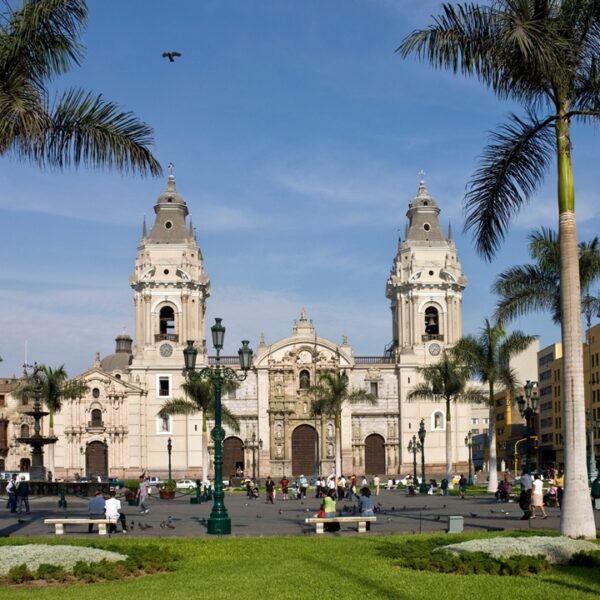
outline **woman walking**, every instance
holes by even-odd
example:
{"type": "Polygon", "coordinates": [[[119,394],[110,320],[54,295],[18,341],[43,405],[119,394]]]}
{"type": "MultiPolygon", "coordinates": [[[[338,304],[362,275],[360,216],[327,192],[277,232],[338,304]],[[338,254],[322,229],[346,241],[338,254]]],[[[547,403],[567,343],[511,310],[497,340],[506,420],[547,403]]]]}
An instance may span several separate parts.
{"type": "Polygon", "coordinates": [[[536,519],[536,508],[539,508],[541,512],[541,518],[546,519],[548,515],[545,510],[543,502],[543,483],[540,477],[537,473],[533,482],[532,483],[531,506],[531,519],[536,519]]]}

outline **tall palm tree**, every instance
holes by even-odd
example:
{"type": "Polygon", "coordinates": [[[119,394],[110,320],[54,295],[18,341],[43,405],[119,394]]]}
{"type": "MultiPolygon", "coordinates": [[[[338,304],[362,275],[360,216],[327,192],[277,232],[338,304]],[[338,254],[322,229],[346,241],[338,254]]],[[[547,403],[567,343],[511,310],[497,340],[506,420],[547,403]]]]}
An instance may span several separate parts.
{"type": "MultiPolygon", "coordinates": [[[[88,391],[88,385],[76,379],[70,381],[63,364],[57,368],[53,368],[46,365],[40,365],[37,374],[41,387],[41,398],[48,410],[48,433],[49,437],[54,437],[54,415],[61,410],[63,400],[71,400],[82,397],[88,391]]],[[[31,396],[36,385],[33,378],[27,378],[15,393],[17,397],[31,396]]],[[[54,444],[49,444],[48,449],[48,470],[54,474],[54,444]]]]}
{"type": "MultiPolygon", "coordinates": [[[[214,387],[212,382],[190,375],[181,386],[187,398],[176,398],[165,401],[158,415],[161,419],[174,415],[192,415],[200,412],[202,416],[202,457],[203,479],[208,479],[208,419],[214,417],[215,403],[214,387]]],[[[236,432],[239,432],[239,421],[227,407],[222,405],[221,410],[223,422],[236,432]]],[[[226,381],[221,391],[225,392],[236,387],[234,382],[226,381]]]]}
{"type": "Polygon", "coordinates": [[[320,373],[316,384],[308,389],[307,393],[315,398],[312,403],[312,415],[328,415],[334,417],[335,449],[335,475],[337,480],[341,474],[341,413],[345,402],[355,403],[360,402],[367,402],[373,404],[377,402],[376,396],[361,389],[350,390],[347,371],[337,371],[320,373]]]}
{"type": "Polygon", "coordinates": [[[446,480],[452,481],[453,473],[453,450],[451,408],[453,402],[481,403],[484,399],[480,390],[467,387],[471,373],[470,368],[459,361],[448,351],[444,351],[438,362],[424,367],[419,367],[419,372],[424,381],[416,385],[408,394],[408,401],[417,400],[440,401],[445,403],[446,480]]]}
{"type": "MultiPolygon", "coordinates": [[[[542,228],[529,234],[529,251],[534,263],[515,266],[504,271],[497,276],[492,288],[493,292],[500,297],[495,315],[498,320],[505,322],[533,311],[550,311],[554,322],[559,324],[561,320],[560,277],[560,260],[558,236],[553,230],[542,228]]],[[[588,291],[593,284],[600,279],[600,239],[596,237],[588,242],[580,242],[578,246],[579,262],[579,272],[582,295],[588,291]]]]}
{"type": "Polygon", "coordinates": [[[15,9],[6,1],[0,20],[0,155],[14,155],[42,166],[61,169],[70,165],[80,165],[157,175],[161,173],[161,167],[148,148],[153,142],[152,129],[130,112],[123,112],[118,105],[88,91],[77,89],[66,90],[54,103],[50,101],[49,85],[57,77],[70,71],[71,67],[80,65],[84,54],[80,38],[88,16],[87,0],[23,0],[21,8],[15,9]]]}
{"type": "Polygon", "coordinates": [[[474,230],[477,250],[488,260],[492,258],[506,234],[511,221],[532,196],[550,167],[552,160],[556,160],[559,230],[562,344],[564,355],[564,384],[563,412],[565,460],[565,492],[561,514],[561,533],[573,537],[596,538],[586,472],[585,418],[580,287],[576,227],[574,182],[571,155],[571,125],[572,121],[595,122],[600,121],[600,9],[598,0],[494,0],[488,5],[442,3],[442,12],[430,27],[410,34],[397,50],[404,56],[415,54],[437,67],[475,77],[500,97],[521,103],[526,110],[523,116],[512,115],[510,121],[492,135],[492,141],[483,154],[481,165],[470,182],[466,197],[466,228],[474,230]]]}
{"type": "Polygon", "coordinates": [[[489,394],[487,400],[489,407],[489,431],[488,435],[489,463],[488,492],[496,492],[498,484],[496,434],[495,421],[495,393],[501,389],[505,390],[510,398],[514,398],[518,382],[515,373],[510,364],[511,359],[528,348],[538,337],[517,331],[507,334],[504,325],[500,323],[493,324],[486,318],[483,326],[478,336],[463,336],[453,348],[453,352],[457,358],[470,367],[473,375],[488,387],[489,394]]]}

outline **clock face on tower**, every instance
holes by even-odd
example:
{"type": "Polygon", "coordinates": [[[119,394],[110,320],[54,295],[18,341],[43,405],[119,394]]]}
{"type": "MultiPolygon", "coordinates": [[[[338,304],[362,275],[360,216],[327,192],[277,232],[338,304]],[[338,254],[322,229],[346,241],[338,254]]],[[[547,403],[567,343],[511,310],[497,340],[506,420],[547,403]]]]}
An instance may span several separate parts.
{"type": "Polygon", "coordinates": [[[159,349],[160,353],[161,356],[165,357],[169,357],[172,355],[173,349],[171,345],[167,343],[163,343],[160,347],[159,349]]]}
{"type": "Polygon", "coordinates": [[[437,343],[431,343],[428,348],[429,352],[432,356],[436,356],[440,354],[441,350],[441,346],[437,343]]]}

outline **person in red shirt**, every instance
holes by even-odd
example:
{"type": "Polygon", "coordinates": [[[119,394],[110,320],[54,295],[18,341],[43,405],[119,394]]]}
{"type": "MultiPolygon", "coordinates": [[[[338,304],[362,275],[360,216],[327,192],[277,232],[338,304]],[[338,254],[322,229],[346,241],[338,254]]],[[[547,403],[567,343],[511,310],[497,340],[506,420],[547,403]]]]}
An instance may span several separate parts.
{"type": "Polygon", "coordinates": [[[284,501],[289,499],[288,496],[289,480],[284,474],[283,476],[279,483],[281,488],[282,493],[282,497],[284,501]]]}

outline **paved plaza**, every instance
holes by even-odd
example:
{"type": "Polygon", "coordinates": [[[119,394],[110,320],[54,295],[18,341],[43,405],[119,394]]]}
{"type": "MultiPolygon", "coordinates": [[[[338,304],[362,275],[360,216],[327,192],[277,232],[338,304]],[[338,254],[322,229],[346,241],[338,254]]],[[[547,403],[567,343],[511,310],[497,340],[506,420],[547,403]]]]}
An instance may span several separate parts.
{"type": "MultiPolygon", "coordinates": [[[[464,516],[464,531],[469,532],[528,529],[533,530],[558,530],[560,513],[558,508],[547,508],[548,519],[538,518],[529,522],[520,520],[522,513],[517,503],[496,503],[492,497],[468,497],[463,500],[455,496],[438,496],[418,495],[410,498],[404,490],[382,491],[377,499],[381,506],[369,535],[429,532],[446,532],[450,516],[464,516]]],[[[314,535],[314,527],[304,524],[305,516],[315,516],[321,502],[312,495],[303,500],[276,501],[273,505],[265,503],[264,496],[252,501],[240,492],[226,493],[225,503],[232,521],[232,536],[314,535]]],[[[206,523],[211,511],[212,501],[198,505],[190,504],[190,496],[179,494],[174,500],[161,500],[156,497],[149,498],[149,514],[140,515],[138,507],[130,506],[122,499],[130,530],[127,535],[138,537],[164,536],[169,537],[188,537],[207,536],[206,523]]],[[[71,496],[67,496],[68,506],[66,510],[58,508],[58,497],[31,497],[31,515],[11,515],[6,507],[6,497],[1,497],[0,532],[1,536],[54,536],[54,526],[44,524],[44,519],[63,517],[86,517],[88,499],[71,496]]],[[[65,538],[87,534],[87,525],[67,526],[65,538]]],[[[337,508],[344,515],[351,515],[356,503],[344,500],[337,503],[337,508]]],[[[347,524],[336,535],[356,535],[356,524],[347,524]]],[[[595,511],[596,528],[600,528],[600,511],[595,511]]]]}

